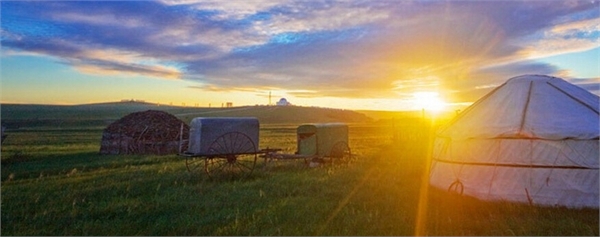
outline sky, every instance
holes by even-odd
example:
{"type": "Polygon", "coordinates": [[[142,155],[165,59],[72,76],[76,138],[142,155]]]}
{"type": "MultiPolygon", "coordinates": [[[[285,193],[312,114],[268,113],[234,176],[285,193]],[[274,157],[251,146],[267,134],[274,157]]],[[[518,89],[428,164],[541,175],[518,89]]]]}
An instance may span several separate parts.
{"type": "Polygon", "coordinates": [[[444,104],[446,109],[469,105],[510,78],[525,74],[541,74],[559,77],[600,95],[600,4],[598,0],[576,1],[546,1],[542,0],[514,1],[431,1],[385,0],[363,1],[259,0],[243,1],[161,0],[152,1],[0,1],[0,55],[1,103],[62,104],[79,104],[109,102],[131,99],[163,104],[208,107],[219,107],[230,101],[234,106],[275,104],[281,97],[296,105],[362,110],[412,110],[424,107],[423,99],[444,104]]]}

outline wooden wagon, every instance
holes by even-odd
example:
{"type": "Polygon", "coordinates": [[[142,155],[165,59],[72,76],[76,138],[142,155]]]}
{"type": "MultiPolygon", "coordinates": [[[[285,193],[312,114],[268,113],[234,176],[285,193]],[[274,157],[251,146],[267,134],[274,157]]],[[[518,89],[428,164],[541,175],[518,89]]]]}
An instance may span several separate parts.
{"type": "Polygon", "coordinates": [[[233,178],[249,176],[255,168],[259,155],[267,161],[277,159],[303,159],[308,163],[347,163],[351,157],[350,149],[348,145],[348,126],[341,123],[313,124],[305,124],[297,127],[297,141],[298,149],[295,154],[280,154],[281,149],[258,149],[259,139],[259,123],[257,119],[248,117],[244,118],[208,118],[200,117],[193,119],[190,125],[189,142],[187,151],[181,154],[186,157],[186,166],[189,172],[205,171],[210,177],[225,176],[233,178]]]}
{"type": "Polygon", "coordinates": [[[259,130],[259,121],[255,118],[204,118],[201,117],[193,119],[190,125],[190,130],[188,150],[182,154],[186,159],[186,164],[188,171],[193,172],[203,170],[211,177],[224,175],[232,177],[241,177],[250,175],[254,169],[259,152],[258,148],[259,130]]]}
{"type": "Polygon", "coordinates": [[[348,163],[351,158],[351,152],[348,143],[348,126],[343,123],[313,123],[300,125],[297,129],[297,150],[295,154],[286,154],[268,153],[266,156],[267,159],[304,159],[306,163],[312,166],[317,166],[324,163],[339,164],[348,163]]]}

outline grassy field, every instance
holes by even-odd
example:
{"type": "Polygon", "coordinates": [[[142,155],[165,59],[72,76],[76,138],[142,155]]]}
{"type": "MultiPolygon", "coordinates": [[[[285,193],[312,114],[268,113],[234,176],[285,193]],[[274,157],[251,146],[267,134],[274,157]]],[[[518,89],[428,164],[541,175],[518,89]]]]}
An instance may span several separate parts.
{"type": "Polygon", "coordinates": [[[369,122],[371,118],[362,113],[348,110],[295,106],[247,106],[226,108],[186,107],[161,105],[137,102],[116,102],[112,103],[87,104],[79,105],[45,105],[1,104],[0,109],[2,116],[2,124],[12,129],[24,127],[33,128],[42,128],[46,127],[71,129],[76,128],[88,128],[93,127],[102,128],[124,116],[133,112],[152,110],[159,110],[172,114],[184,121],[188,122],[197,117],[255,117],[262,123],[266,124],[330,122],[346,122],[350,123],[369,122]]]}
{"type": "MultiPolygon", "coordinates": [[[[422,136],[402,136],[403,142],[394,141],[395,134],[390,124],[359,124],[350,125],[350,146],[356,159],[350,165],[309,168],[300,160],[278,161],[255,169],[251,178],[244,180],[212,180],[202,173],[192,174],[187,172],[183,158],[175,155],[165,156],[98,156],[102,128],[95,126],[22,128],[9,130],[9,138],[2,144],[1,235],[378,235],[533,235],[582,235],[599,236],[598,209],[574,210],[498,202],[484,202],[465,197],[455,196],[422,185],[427,153],[427,127],[413,124],[395,124],[395,128],[411,127],[412,131],[419,131],[422,136]]],[[[259,147],[284,148],[284,153],[293,153],[296,148],[295,124],[261,124],[259,147]]]]}

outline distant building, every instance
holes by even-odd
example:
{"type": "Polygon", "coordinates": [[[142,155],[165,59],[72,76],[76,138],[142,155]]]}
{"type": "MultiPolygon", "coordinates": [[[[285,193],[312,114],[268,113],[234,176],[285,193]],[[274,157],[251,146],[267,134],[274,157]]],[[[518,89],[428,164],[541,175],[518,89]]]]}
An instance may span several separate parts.
{"type": "Polygon", "coordinates": [[[145,103],[145,100],[129,99],[122,99],[121,102],[124,103],[129,102],[133,103],[134,102],[145,103]]]}
{"type": "Polygon", "coordinates": [[[284,98],[282,98],[275,104],[278,106],[288,106],[292,104],[286,100],[288,99],[284,98]]]}

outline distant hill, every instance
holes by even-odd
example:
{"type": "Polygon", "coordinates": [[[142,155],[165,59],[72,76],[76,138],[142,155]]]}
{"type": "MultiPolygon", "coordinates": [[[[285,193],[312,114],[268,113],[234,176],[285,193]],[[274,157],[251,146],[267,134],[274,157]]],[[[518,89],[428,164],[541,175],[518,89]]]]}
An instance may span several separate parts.
{"type": "Polygon", "coordinates": [[[373,119],[364,114],[355,111],[325,108],[292,106],[253,106],[222,108],[202,108],[171,106],[167,106],[141,102],[117,102],[77,105],[38,105],[16,104],[0,104],[1,122],[10,128],[27,127],[103,127],[128,114],[135,112],[149,110],[158,110],[168,112],[189,123],[195,117],[256,117],[263,124],[276,123],[307,123],[330,122],[360,123],[373,121],[373,119]]]}
{"type": "Polygon", "coordinates": [[[261,123],[307,123],[330,122],[339,122],[354,123],[369,122],[373,120],[366,115],[350,110],[345,110],[325,108],[290,106],[250,106],[246,107],[240,107],[202,111],[174,114],[183,120],[188,121],[195,117],[257,117],[261,123]]]}

